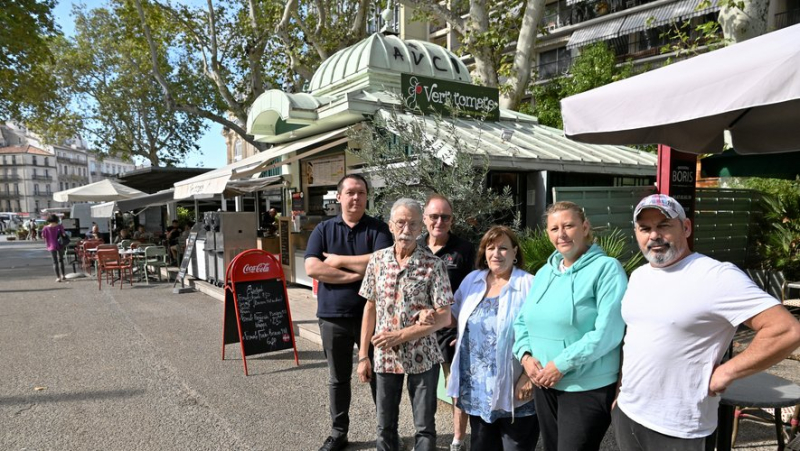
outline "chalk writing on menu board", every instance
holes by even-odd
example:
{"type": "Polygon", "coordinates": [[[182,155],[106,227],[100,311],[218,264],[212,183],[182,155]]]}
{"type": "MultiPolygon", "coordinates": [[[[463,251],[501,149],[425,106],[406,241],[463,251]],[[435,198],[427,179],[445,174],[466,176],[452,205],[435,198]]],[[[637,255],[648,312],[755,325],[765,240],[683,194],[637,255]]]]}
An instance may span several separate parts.
{"type": "Polygon", "coordinates": [[[240,282],[235,284],[236,299],[238,303],[242,337],[245,355],[259,354],[292,348],[292,344],[289,317],[282,281],[275,279],[258,281],[240,282]]]}

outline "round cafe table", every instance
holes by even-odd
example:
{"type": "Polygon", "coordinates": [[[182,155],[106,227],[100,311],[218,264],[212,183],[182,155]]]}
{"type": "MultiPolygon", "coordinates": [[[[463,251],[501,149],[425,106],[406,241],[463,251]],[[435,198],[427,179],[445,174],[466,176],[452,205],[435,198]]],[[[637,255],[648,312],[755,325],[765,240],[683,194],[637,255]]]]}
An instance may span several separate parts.
{"type": "Polygon", "coordinates": [[[717,435],[717,451],[731,451],[732,429],[734,418],[734,410],[736,406],[745,407],[770,408],[774,409],[775,425],[778,442],[778,451],[783,450],[785,446],[783,435],[780,408],[800,405],[800,386],[788,380],[765,372],[761,372],[735,381],[722,393],[720,402],[717,435]]]}

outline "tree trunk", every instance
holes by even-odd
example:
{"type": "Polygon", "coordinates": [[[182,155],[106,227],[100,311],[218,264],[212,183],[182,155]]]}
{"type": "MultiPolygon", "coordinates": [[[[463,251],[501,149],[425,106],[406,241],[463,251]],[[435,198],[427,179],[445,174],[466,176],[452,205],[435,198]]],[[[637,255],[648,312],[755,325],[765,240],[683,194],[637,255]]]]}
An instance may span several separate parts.
{"type": "Polygon", "coordinates": [[[466,26],[469,31],[467,42],[472,55],[475,59],[475,70],[473,75],[482,85],[490,87],[498,87],[498,81],[497,72],[493,62],[491,49],[481,46],[474,45],[474,40],[473,36],[478,36],[489,31],[489,18],[484,0],[470,0],[469,17],[466,26]]]}
{"type": "Polygon", "coordinates": [[[720,10],[719,21],[725,39],[735,43],[740,42],[764,34],[767,30],[767,20],[769,4],[769,0],[744,0],[744,8],[741,9],[735,6],[725,6],[720,10]]]}
{"type": "Polygon", "coordinates": [[[508,81],[509,89],[500,97],[500,106],[507,109],[517,110],[530,82],[531,74],[532,55],[535,49],[536,38],[538,33],[538,25],[544,12],[545,0],[527,0],[521,27],[516,46],[511,77],[508,81]]]}

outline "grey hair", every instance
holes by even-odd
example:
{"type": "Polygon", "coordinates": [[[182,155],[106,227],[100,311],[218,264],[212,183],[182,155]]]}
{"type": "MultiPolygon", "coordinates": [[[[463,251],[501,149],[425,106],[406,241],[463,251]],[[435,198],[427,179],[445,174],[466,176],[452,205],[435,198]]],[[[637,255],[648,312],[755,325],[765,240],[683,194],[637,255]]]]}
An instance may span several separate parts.
{"type": "Polygon", "coordinates": [[[394,215],[397,209],[403,207],[416,212],[421,218],[423,214],[422,209],[420,203],[413,199],[409,198],[399,198],[393,205],[390,212],[390,218],[394,218],[394,215]]]}

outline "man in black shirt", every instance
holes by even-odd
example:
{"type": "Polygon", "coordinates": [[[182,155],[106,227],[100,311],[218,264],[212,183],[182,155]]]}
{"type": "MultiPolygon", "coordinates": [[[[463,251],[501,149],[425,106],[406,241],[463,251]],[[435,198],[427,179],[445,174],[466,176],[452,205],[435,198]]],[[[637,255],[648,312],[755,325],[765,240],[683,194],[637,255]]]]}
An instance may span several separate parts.
{"type": "MultiPolygon", "coordinates": [[[[452,289],[455,294],[462,281],[474,268],[476,255],[474,246],[469,242],[449,232],[453,222],[452,205],[446,197],[438,194],[431,194],[425,203],[423,220],[427,230],[419,239],[419,245],[427,248],[435,255],[444,261],[452,289]]],[[[457,328],[445,328],[437,331],[437,340],[445,361],[442,365],[445,381],[449,378],[450,370],[455,350],[452,344],[455,340],[457,335],[457,328]]],[[[454,437],[450,449],[454,451],[459,451],[465,434],[468,418],[453,402],[454,414],[454,437]]]]}
{"type": "MultiPolygon", "coordinates": [[[[337,451],[346,448],[350,421],[349,412],[351,397],[351,378],[353,362],[353,345],[360,345],[361,323],[366,300],[358,295],[369,258],[373,252],[391,246],[393,239],[387,224],[365,214],[368,194],[367,180],[357,174],[350,174],[342,178],[337,187],[337,200],[341,205],[341,214],[317,225],[309,237],[305,257],[305,269],[308,276],[319,281],[317,313],[323,347],[329,370],[329,386],[330,412],[332,424],[331,431],[319,451],[337,451]]],[[[371,387],[375,398],[374,382],[371,387]]]]}

